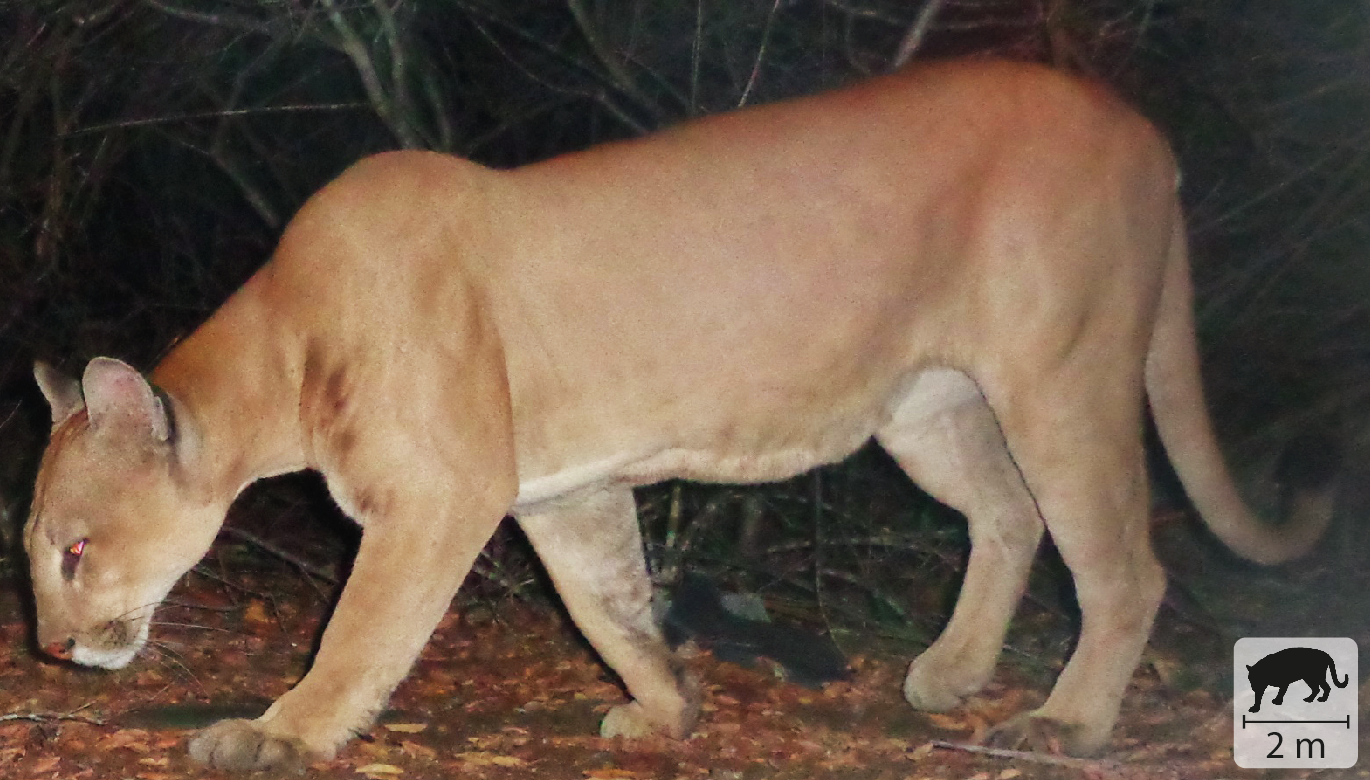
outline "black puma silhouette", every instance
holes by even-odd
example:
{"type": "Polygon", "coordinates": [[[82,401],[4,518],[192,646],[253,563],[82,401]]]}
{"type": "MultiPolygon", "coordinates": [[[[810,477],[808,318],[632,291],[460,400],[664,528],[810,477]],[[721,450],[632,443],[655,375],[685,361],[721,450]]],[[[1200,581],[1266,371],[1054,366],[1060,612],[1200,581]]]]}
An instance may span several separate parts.
{"type": "Polygon", "coordinates": [[[1249,712],[1258,713],[1264,691],[1267,686],[1276,686],[1280,689],[1271,702],[1275,705],[1282,704],[1288,685],[1297,680],[1301,680],[1310,687],[1310,695],[1303,701],[1312,702],[1316,697],[1319,702],[1326,701],[1332,689],[1325,680],[1329,673],[1333,682],[1339,689],[1347,686],[1350,677],[1337,680],[1335,662],[1327,652],[1313,648],[1291,647],[1270,654],[1253,664],[1247,666],[1249,682],[1256,698],[1249,712]]]}

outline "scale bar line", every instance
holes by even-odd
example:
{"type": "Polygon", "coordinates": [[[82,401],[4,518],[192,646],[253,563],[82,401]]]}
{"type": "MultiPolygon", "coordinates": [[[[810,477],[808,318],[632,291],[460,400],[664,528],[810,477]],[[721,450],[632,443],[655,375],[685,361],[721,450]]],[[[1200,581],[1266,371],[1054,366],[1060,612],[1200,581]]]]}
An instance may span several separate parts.
{"type": "Polygon", "coordinates": [[[1350,726],[1350,717],[1348,714],[1344,719],[1332,720],[1250,720],[1245,717],[1242,718],[1243,727],[1248,725],[1267,724],[1289,725],[1310,724],[1308,725],[1329,724],[1340,724],[1345,725],[1349,730],[1350,726]]]}

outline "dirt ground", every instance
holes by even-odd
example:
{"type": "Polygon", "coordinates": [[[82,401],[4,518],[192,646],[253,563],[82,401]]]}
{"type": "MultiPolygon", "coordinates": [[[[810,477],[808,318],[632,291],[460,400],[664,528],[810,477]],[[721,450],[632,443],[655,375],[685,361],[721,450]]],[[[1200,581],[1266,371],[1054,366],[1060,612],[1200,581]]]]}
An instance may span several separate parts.
{"type": "MultiPolygon", "coordinates": [[[[1025,608],[1009,640],[1031,642],[1031,652],[1009,652],[994,683],[961,710],[942,715],[916,713],[899,696],[906,656],[872,641],[859,651],[846,642],[854,679],[812,691],[786,682],[765,664],[749,669],[717,661],[706,652],[686,652],[707,689],[704,717],[689,740],[606,740],[593,736],[605,710],[622,699],[620,689],[555,607],[541,601],[472,604],[448,614],[379,725],[352,743],[335,759],[310,766],[309,776],[351,778],[540,778],[761,780],[782,779],[1054,778],[1147,779],[1370,777],[1370,746],[1363,728],[1359,769],[1320,772],[1241,770],[1231,760],[1230,647],[1186,612],[1182,584],[1180,605],[1163,609],[1153,642],[1133,680],[1109,754],[1096,760],[981,754],[954,746],[976,742],[990,724],[1042,700],[1072,635],[1069,620],[1049,610],[1025,608]]],[[[258,574],[226,579],[204,567],[182,581],[158,616],[153,646],[124,671],[98,672],[42,661],[33,653],[19,587],[0,593],[0,639],[7,650],[0,661],[0,776],[11,780],[217,777],[190,763],[184,752],[189,729],[226,715],[254,715],[301,677],[326,611],[327,597],[294,573],[258,574]]]]}

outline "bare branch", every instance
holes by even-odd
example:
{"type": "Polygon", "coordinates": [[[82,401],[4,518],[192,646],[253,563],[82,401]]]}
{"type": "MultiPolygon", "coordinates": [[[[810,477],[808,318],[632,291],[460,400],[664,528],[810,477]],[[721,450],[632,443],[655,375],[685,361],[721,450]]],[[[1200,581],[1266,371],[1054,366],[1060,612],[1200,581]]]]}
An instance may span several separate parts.
{"type": "Polygon", "coordinates": [[[159,0],[142,0],[145,4],[171,17],[213,26],[260,32],[265,31],[262,23],[255,19],[235,14],[213,13],[198,11],[194,11],[170,5],[159,0]]]}
{"type": "Polygon", "coordinates": [[[413,104],[409,94],[408,81],[409,58],[406,49],[406,42],[401,34],[393,9],[387,5],[387,0],[372,0],[372,5],[376,12],[386,44],[386,51],[389,56],[389,85],[397,121],[402,122],[407,132],[411,134],[418,146],[429,147],[428,143],[421,139],[419,125],[413,121],[413,104]]]}
{"type": "Polygon", "coordinates": [[[872,19],[891,24],[902,24],[903,20],[885,12],[879,9],[859,7],[854,6],[840,0],[824,0],[824,4],[836,9],[847,15],[852,17],[872,19]]]}
{"type": "Polygon", "coordinates": [[[691,43],[691,60],[689,106],[689,110],[692,115],[699,112],[699,90],[701,71],[701,62],[703,42],[704,12],[704,0],[696,0],[696,14],[694,34],[691,43]]]}
{"type": "Polygon", "coordinates": [[[430,112],[436,125],[436,136],[429,141],[430,148],[445,151],[452,151],[455,144],[455,135],[450,116],[450,109],[447,97],[438,79],[431,70],[423,69],[419,75],[423,94],[429,105],[430,112]]]}
{"type": "Polygon", "coordinates": [[[898,69],[907,64],[921,47],[934,20],[944,4],[945,0],[927,0],[914,23],[906,33],[893,60],[892,69],[898,69]]]}
{"type": "Polygon", "coordinates": [[[772,31],[775,16],[780,4],[781,0],[775,0],[768,14],[749,79],[737,103],[738,108],[746,105],[751,93],[756,85],[765,56],[772,31]]]}
{"type": "Polygon", "coordinates": [[[242,529],[232,526],[227,526],[223,529],[226,534],[234,536],[280,559],[308,576],[321,580],[330,584],[337,584],[338,578],[334,574],[311,563],[270,542],[242,529]]]}
{"type": "Polygon", "coordinates": [[[1046,765],[1100,771],[1117,771],[1120,765],[1115,761],[1107,759],[1094,759],[1078,758],[1028,751],[1005,749],[935,740],[931,744],[937,748],[1029,762],[1046,765]]]}
{"type": "Polygon", "coordinates": [[[25,721],[37,722],[70,721],[81,722],[99,726],[106,725],[105,719],[81,714],[82,710],[89,709],[93,703],[87,703],[75,709],[65,712],[14,712],[0,715],[0,722],[25,721]]]}
{"type": "Polygon", "coordinates": [[[192,122],[200,120],[283,113],[341,111],[348,110],[363,110],[374,108],[370,104],[358,102],[282,105],[276,106],[264,106],[236,109],[222,109],[125,120],[87,125],[63,133],[60,137],[67,138],[113,130],[192,122]]]}
{"type": "Polygon", "coordinates": [[[266,225],[274,231],[280,228],[282,221],[281,216],[271,204],[266,196],[241,167],[220,148],[216,146],[205,153],[224,174],[232,181],[244,198],[266,225]]]}
{"type": "Polygon", "coordinates": [[[662,111],[650,97],[640,89],[636,82],[619,61],[609,50],[598,33],[597,29],[584,5],[583,0],[567,0],[567,4],[583,37],[609,76],[612,84],[631,98],[641,107],[657,117],[662,116],[662,111]]]}
{"type": "MultiPolygon", "coordinates": [[[[504,55],[509,62],[527,78],[554,92],[592,101],[600,105],[612,116],[639,135],[649,132],[651,127],[633,117],[602,90],[594,91],[569,87],[551,82],[539,73],[529,68],[507,50],[483,24],[477,23],[476,28],[497,51],[504,55]]],[[[559,57],[563,61],[578,68],[588,69],[584,64],[564,55],[553,47],[517,28],[510,31],[526,42],[543,49],[549,54],[559,57]]],[[[475,149],[496,134],[488,132],[485,137],[468,145],[475,149]]],[[[502,23],[498,18],[482,15],[488,21],[502,23]]]]}
{"type": "Polygon", "coordinates": [[[403,148],[422,148],[422,142],[394,103],[391,90],[384,84],[370,49],[357,32],[339,10],[335,0],[321,0],[333,29],[340,36],[339,45],[343,52],[353,64],[372,107],[403,148]]]}

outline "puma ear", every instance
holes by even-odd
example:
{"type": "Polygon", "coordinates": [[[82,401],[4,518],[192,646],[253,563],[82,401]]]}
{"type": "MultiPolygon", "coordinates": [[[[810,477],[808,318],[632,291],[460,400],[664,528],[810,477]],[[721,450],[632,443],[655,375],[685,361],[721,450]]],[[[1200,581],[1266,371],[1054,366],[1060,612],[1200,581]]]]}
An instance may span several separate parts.
{"type": "Polygon", "coordinates": [[[96,357],[88,363],[81,381],[92,427],[99,427],[111,424],[133,424],[136,428],[149,432],[155,441],[165,444],[170,438],[171,422],[161,400],[151,386],[139,372],[125,363],[114,358],[96,357]]]}
{"type": "Polygon", "coordinates": [[[44,361],[37,361],[34,365],[34,377],[40,389],[50,406],[53,426],[57,426],[73,414],[80,411],[85,406],[79,383],[44,361]]]}

